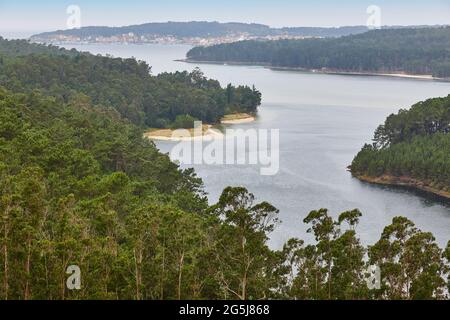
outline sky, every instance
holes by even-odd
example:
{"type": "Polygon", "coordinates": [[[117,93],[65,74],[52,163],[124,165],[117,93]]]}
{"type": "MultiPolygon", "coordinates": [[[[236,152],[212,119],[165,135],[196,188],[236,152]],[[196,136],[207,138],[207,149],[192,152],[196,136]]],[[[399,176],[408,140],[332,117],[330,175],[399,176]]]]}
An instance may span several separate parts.
{"type": "Polygon", "coordinates": [[[125,1],[113,0],[69,0],[43,0],[39,1],[23,0],[0,0],[0,35],[16,34],[29,35],[40,32],[67,28],[67,21],[69,17],[67,11],[68,5],[76,5],[80,8],[81,26],[101,25],[106,26],[119,26],[149,22],[186,21],[252,22],[266,24],[274,27],[289,26],[332,26],[365,25],[369,16],[366,9],[373,4],[381,9],[381,25],[425,25],[450,24],[450,0],[284,0],[129,0],[125,1]]]}

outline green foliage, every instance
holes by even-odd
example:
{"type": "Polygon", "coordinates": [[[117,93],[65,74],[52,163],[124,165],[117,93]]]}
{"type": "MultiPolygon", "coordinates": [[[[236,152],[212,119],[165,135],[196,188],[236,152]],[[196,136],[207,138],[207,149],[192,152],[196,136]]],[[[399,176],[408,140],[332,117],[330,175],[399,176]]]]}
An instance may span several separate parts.
{"type": "MultiPolygon", "coordinates": [[[[0,271],[3,281],[0,296],[19,299],[109,298],[142,297],[131,289],[127,289],[130,284],[123,277],[129,267],[123,259],[131,253],[126,250],[135,242],[127,241],[129,232],[137,235],[128,222],[135,213],[146,218],[143,212],[153,212],[152,219],[141,227],[147,226],[159,216],[166,218],[166,212],[185,216],[184,221],[190,224],[194,223],[196,214],[206,208],[206,200],[201,191],[201,183],[191,171],[179,171],[167,156],[160,154],[154,145],[142,137],[142,130],[120,119],[113,111],[87,105],[83,96],[62,106],[53,98],[48,98],[36,93],[15,95],[0,89],[0,111],[1,117],[0,154],[0,206],[2,241],[2,267],[0,271]],[[84,272],[84,292],[68,293],[65,286],[65,270],[69,264],[78,264],[84,272]]],[[[178,228],[194,229],[189,226],[171,221],[166,223],[178,228]]]]}
{"type": "Polygon", "coordinates": [[[295,298],[302,299],[358,299],[368,298],[368,289],[364,278],[366,265],[364,258],[365,251],[356,235],[354,228],[362,214],[357,210],[342,213],[339,217],[337,222],[330,217],[326,208],[316,211],[312,211],[303,221],[312,227],[307,231],[314,234],[317,244],[297,247],[294,256],[294,267],[300,270],[293,282],[291,293],[295,298]],[[349,225],[350,229],[343,231],[341,229],[345,222],[349,225]]]}
{"type": "Polygon", "coordinates": [[[393,114],[388,117],[383,125],[379,126],[375,133],[374,142],[377,148],[382,148],[387,147],[392,144],[411,141],[415,136],[429,136],[438,133],[450,134],[450,96],[440,98],[435,98],[420,102],[414,105],[408,110],[402,109],[397,114],[393,114]]]}
{"type": "Polygon", "coordinates": [[[435,240],[432,234],[418,230],[411,221],[403,217],[395,217],[391,225],[385,228],[379,241],[373,246],[369,248],[369,254],[370,262],[379,265],[382,273],[382,288],[374,293],[377,298],[390,299],[441,299],[446,297],[446,284],[444,277],[448,272],[448,266],[445,265],[442,256],[442,250],[436,245],[435,240]]]}
{"type": "Polygon", "coordinates": [[[2,115],[2,127],[17,128],[11,133],[0,136],[0,237],[1,241],[0,266],[0,297],[6,299],[304,299],[370,299],[374,298],[437,299],[447,298],[444,278],[449,276],[449,248],[444,252],[438,248],[431,234],[419,232],[406,218],[395,218],[392,225],[386,228],[379,242],[368,249],[370,261],[365,259],[366,250],[360,243],[355,231],[362,213],[357,210],[342,213],[335,222],[325,209],[311,212],[303,221],[309,225],[316,242],[307,244],[301,240],[290,238],[282,250],[276,251],[268,247],[269,235],[278,223],[278,210],[266,202],[256,203],[254,195],[242,187],[225,189],[216,205],[208,207],[202,193],[201,182],[191,170],[180,171],[149,142],[143,139],[141,133],[134,134],[135,127],[104,111],[86,104],[83,97],[66,105],[58,105],[53,98],[46,98],[38,94],[15,95],[2,90],[0,94],[0,110],[2,115]],[[369,262],[382,265],[384,278],[382,290],[369,290],[365,284],[366,268],[369,262]],[[82,290],[70,292],[66,287],[66,267],[76,264],[82,270],[82,290]]]}
{"type": "Polygon", "coordinates": [[[229,187],[224,190],[217,204],[210,208],[210,212],[223,221],[221,226],[218,230],[218,240],[216,244],[215,257],[218,269],[218,276],[224,296],[228,298],[244,300],[249,299],[260,299],[267,298],[271,295],[270,288],[277,280],[272,278],[273,270],[273,252],[267,247],[268,235],[273,229],[278,220],[277,218],[278,210],[266,202],[254,204],[255,199],[253,194],[250,193],[243,187],[233,188],[229,187]]]}
{"type": "Polygon", "coordinates": [[[207,47],[197,47],[188,52],[187,57],[192,60],[205,61],[218,61],[263,64],[278,67],[288,67],[310,69],[325,69],[333,71],[368,72],[403,72],[417,74],[432,74],[438,77],[450,77],[450,71],[449,65],[450,55],[448,49],[450,42],[450,27],[434,28],[389,29],[375,30],[355,35],[351,35],[340,38],[266,41],[244,41],[207,47]]]}
{"type": "Polygon", "coordinates": [[[450,95],[449,97],[430,99],[416,104],[409,110],[401,110],[398,114],[389,116],[384,124],[376,130],[373,145],[365,145],[354,159],[351,167],[354,174],[375,177],[385,175],[397,177],[408,177],[425,183],[433,188],[446,191],[450,191],[450,95]]]}
{"type": "MultiPolygon", "coordinates": [[[[255,196],[242,187],[225,189],[216,205],[209,206],[201,181],[192,169],[180,170],[167,156],[160,153],[152,142],[144,138],[142,129],[121,116],[115,108],[105,107],[103,103],[95,103],[93,95],[116,85],[113,79],[98,82],[78,79],[77,90],[70,91],[63,85],[60,97],[45,84],[53,76],[41,77],[30,68],[30,79],[35,79],[27,84],[25,76],[9,80],[1,74],[2,79],[15,87],[16,93],[0,88],[0,299],[11,299],[320,299],[438,299],[449,298],[444,283],[449,277],[450,244],[443,252],[437,245],[432,235],[418,230],[406,218],[395,218],[391,226],[386,227],[379,241],[367,250],[361,245],[355,230],[362,214],[357,210],[343,212],[336,221],[323,209],[311,212],[305,219],[316,241],[310,243],[297,239],[289,239],[281,251],[273,250],[268,246],[269,236],[278,223],[278,210],[267,202],[256,203],[255,196]],[[382,290],[369,290],[364,281],[367,263],[380,264],[384,276],[382,290]],[[81,268],[82,290],[68,290],[66,268],[75,264],[81,268]]],[[[47,62],[54,68],[62,61],[58,74],[64,79],[64,60],[83,59],[92,67],[111,64],[118,75],[130,68],[132,75],[170,86],[172,80],[181,85],[166,92],[188,88],[193,91],[216,92],[229,108],[237,102],[248,109],[253,106],[244,102],[259,98],[256,89],[250,96],[245,88],[229,86],[222,90],[216,81],[207,79],[197,70],[192,73],[163,74],[153,79],[135,60],[117,61],[75,54],[73,58],[57,53],[34,57],[40,67],[47,62]]],[[[426,130],[404,142],[394,143],[385,149],[416,143],[426,149],[430,136],[444,147],[444,157],[448,157],[448,135],[441,130],[429,136],[426,130]]],[[[385,152],[368,145],[364,152],[370,156],[372,152],[385,152]]],[[[125,97],[113,90],[110,94],[120,100],[125,97]]],[[[107,74],[93,72],[90,76],[101,78],[107,74]]]]}
{"type": "Polygon", "coordinates": [[[196,121],[198,121],[199,120],[189,115],[178,115],[173,123],[172,122],[171,128],[174,129],[182,129],[180,128],[189,129],[194,128],[194,125],[196,121]]]}
{"type": "Polygon", "coordinates": [[[230,87],[238,92],[235,99],[226,100],[226,92],[216,80],[207,79],[198,68],[190,73],[186,72],[164,73],[154,77],[150,73],[151,67],[144,62],[133,59],[125,59],[94,55],[34,44],[24,41],[15,40],[9,41],[0,38],[0,85],[14,91],[32,91],[38,89],[46,95],[54,96],[59,102],[66,103],[81,93],[89,98],[92,104],[116,110],[123,117],[140,126],[155,127],[168,127],[180,115],[188,115],[208,123],[215,123],[230,109],[246,112],[255,112],[261,101],[261,94],[253,88],[245,86],[230,87]]]}

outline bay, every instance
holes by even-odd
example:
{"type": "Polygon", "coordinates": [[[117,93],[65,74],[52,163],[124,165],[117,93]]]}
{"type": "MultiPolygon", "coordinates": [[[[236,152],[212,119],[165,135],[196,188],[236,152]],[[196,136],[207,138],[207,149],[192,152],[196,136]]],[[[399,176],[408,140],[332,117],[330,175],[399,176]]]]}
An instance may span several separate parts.
{"type": "MultiPolygon", "coordinates": [[[[183,45],[157,45],[90,44],[86,45],[66,45],[66,47],[99,54],[108,54],[118,57],[134,57],[148,62],[152,67],[153,74],[194,69],[199,66],[206,76],[217,79],[224,85],[228,83],[254,85],[263,93],[263,102],[256,122],[232,126],[235,128],[280,129],[280,170],[276,176],[261,176],[258,166],[244,165],[194,165],[195,170],[203,180],[211,202],[216,201],[225,186],[245,186],[260,200],[268,201],[279,209],[282,222],[271,236],[271,244],[278,248],[287,238],[296,237],[309,240],[305,226],[302,221],[309,211],[321,208],[328,208],[333,216],[350,209],[358,208],[364,213],[357,231],[365,244],[372,244],[378,239],[384,227],[391,222],[393,217],[401,215],[410,218],[422,230],[432,232],[441,246],[445,246],[450,237],[450,205],[440,200],[411,190],[376,186],[361,182],[351,177],[346,168],[364,144],[371,141],[375,129],[390,114],[424,99],[449,95],[450,83],[436,81],[370,76],[332,75],[271,70],[262,67],[221,65],[191,64],[175,61],[183,58],[190,47],[183,45]]],[[[175,144],[168,142],[158,142],[157,146],[164,152],[169,152],[175,144]]]]}

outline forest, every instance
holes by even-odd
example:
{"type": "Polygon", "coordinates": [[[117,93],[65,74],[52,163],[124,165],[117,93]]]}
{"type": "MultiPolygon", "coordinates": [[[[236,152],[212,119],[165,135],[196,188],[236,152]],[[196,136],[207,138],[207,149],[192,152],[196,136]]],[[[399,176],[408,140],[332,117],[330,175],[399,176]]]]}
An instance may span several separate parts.
{"type": "MultiPolygon", "coordinates": [[[[0,299],[84,299],[314,299],[449,299],[450,244],[441,249],[432,234],[418,229],[411,220],[398,216],[383,230],[378,241],[369,247],[361,243],[356,229],[363,213],[356,209],[337,214],[322,208],[309,213],[299,212],[313,240],[290,239],[280,248],[271,248],[268,243],[270,235],[280,223],[278,208],[257,198],[244,187],[226,187],[216,204],[210,205],[201,180],[192,169],[182,170],[143,136],[144,128],[119,106],[127,106],[128,90],[136,91],[148,85],[150,90],[140,94],[169,99],[158,85],[170,85],[169,78],[186,90],[180,96],[190,93],[186,89],[196,87],[203,94],[216,83],[202,78],[193,84],[188,73],[166,74],[155,77],[147,75],[148,67],[135,61],[91,56],[72,52],[73,56],[61,55],[59,49],[51,48],[47,54],[24,53],[24,58],[2,55],[0,75],[4,87],[0,87],[0,299]],[[69,290],[66,285],[68,266],[79,266],[81,273],[81,290],[69,290]],[[380,288],[371,288],[366,282],[368,265],[380,266],[381,273],[380,288]],[[67,75],[77,71],[72,62],[86,73],[72,81],[67,75]],[[39,70],[46,70],[48,77],[40,77],[39,70]],[[99,72],[88,72],[89,66],[99,72]],[[122,88],[120,84],[136,85],[122,88]],[[148,84],[138,79],[150,79],[148,84]]],[[[387,144],[394,140],[389,130],[380,130],[380,141],[387,144]]],[[[416,137],[425,139],[427,130],[440,131],[432,135],[445,134],[441,126],[437,129],[428,127],[416,137]]],[[[436,107],[436,117],[444,117],[442,110],[436,107]]]]}
{"type": "Polygon", "coordinates": [[[261,94],[254,87],[229,85],[223,89],[218,81],[206,78],[200,70],[196,69],[190,73],[186,72],[166,73],[152,76],[151,68],[147,63],[133,59],[125,59],[94,55],[87,53],[30,43],[24,40],[8,40],[0,39],[0,85],[8,89],[32,92],[37,89],[48,95],[54,96],[60,103],[67,103],[74,94],[85,94],[93,104],[114,109],[124,118],[139,126],[162,128],[169,127],[179,115],[187,115],[207,123],[216,123],[225,114],[235,112],[256,113],[261,101],[261,94]]]}
{"type": "Polygon", "coordinates": [[[205,47],[195,47],[187,53],[188,60],[199,61],[234,62],[252,64],[260,64],[275,67],[296,68],[310,70],[341,72],[395,73],[424,74],[442,78],[450,77],[450,27],[430,27],[428,28],[406,28],[373,30],[364,33],[335,38],[292,40],[262,41],[253,40],[205,47]]]}
{"type": "Polygon", "coordinates": [[[450,191],[450,96],[442,98],[434,98],[415,104],[408,110],[400,110],[398,114],[392,114],[386,119],[385,123],[377,128],[372,144],[365,145],[355,158],[351,166],[351,171],[357,176],[379,177],[384,175],[398,177],[408,177],[421,181],[426,185],[438,190],[450,191]]]}

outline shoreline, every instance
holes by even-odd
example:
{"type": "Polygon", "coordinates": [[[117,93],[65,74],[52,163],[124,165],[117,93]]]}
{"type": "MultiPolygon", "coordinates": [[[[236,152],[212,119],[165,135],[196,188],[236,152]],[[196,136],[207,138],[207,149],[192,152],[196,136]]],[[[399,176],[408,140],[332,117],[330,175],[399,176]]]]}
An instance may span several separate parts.
{"type": "MultiPolygon", "coordinates": [[[[144,137],[151,140],[162,141],[172,141],[174,142],[187,141],[208,140],[214,138],[223,138],[224,134],[218,129],[214,128],[212,124],[203,125],[202,131],[202,135],[198,135],[195,129],[151,129],[145,132],[144,133],[144,137]]],[[[220,120],[219,124],[229,125],[249,123],[255,121],[256,117],[253,115],[245,113],[238,113],[236,114],[232,114],[226,115],[220,120]]]]}
{"type": "Polygon", "coordinates": [[[450,79],[434,77],[432,75],[412,74],[398,72],[394,73],[377,72],[361,72],[338,70],[325,70],[309,69],[290,67],[270,67],[271,70],[278,71],[297,71],[318,74],[342,75],[355,76],[370,76],[389,77],[410,79],[425,80],[446,81],[450,81],[450,79]]]}
{"type": "Polygon", "coordinates": [[[362,175],[357,175],[353,174],[353,178],[354,177],[361,181],[373,184],[388,186],[401,187],[411,188],[411,189],[429,194],[443,199],[450,202],[450,192],[438,189],[428,186],[425,182],[421,181],[408,177],[397,177],[388,175],[384,175],[379,177],[373,177],[362,175]]]}
{"type": "Polygon", "coordinates": [[[235,114],[232,114],[226,115],[220,120],[220,124],[241,124],[254,122],[257,118],[255,116],[247,113],[239,113],[235,114]]]}
{"type": "Polygon", "coordinates": [[[174,61],[181,62],[189,63],[206,64],[223,65],[240,66],[256,66],[261,67],[275,71],[288,71],[309,73],[316,74],[341,75],[356,76],[374,76],[409,79],[422,80],[428,80],[437,81],[450,82],[450,78],[444,78],[434,77],[431,75],[415,74],[411,74],[400,72],[400,71],[391,73],[381,72],[360,72],[340,70],[332,70],[310,69],[298,67],[284,67],[274,66],[267,63],[250,63],[246,62],[220,61],[200,61],[188,59],[180,59],[174,61]]]}
{"type": "Polygon", "coordinates": [[[250,117],[248,118],[239,119],[231,120],[223,120],[219,123],[224,124],[239,124],[250,123],[255,121],[255,119],[254,117],[250,117]]]}
{"type": "Polygon", "coordinates": [[[159,129],[151,131],[147,131],[144,133],[144,137],[150,140],[161,141],[181,142],[182,141],[191,141],[206,140],[214,138],[223,138],[223,133],[218,130],[213,128],[212,125],[205,125],[202,131],[202,135],[196,135],[192,130],[184,129],[159,129]]]}

